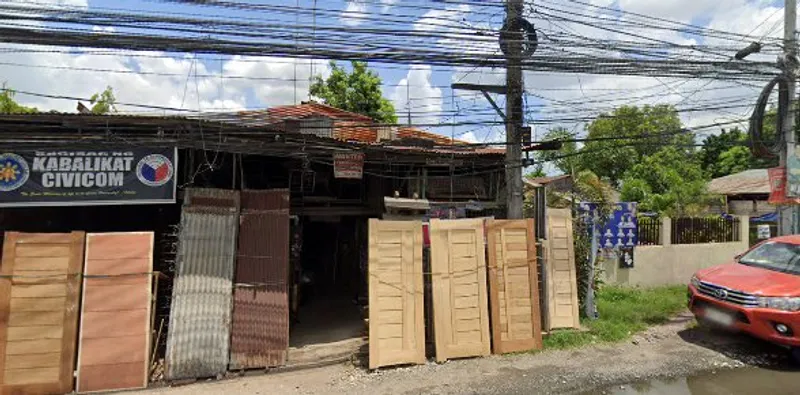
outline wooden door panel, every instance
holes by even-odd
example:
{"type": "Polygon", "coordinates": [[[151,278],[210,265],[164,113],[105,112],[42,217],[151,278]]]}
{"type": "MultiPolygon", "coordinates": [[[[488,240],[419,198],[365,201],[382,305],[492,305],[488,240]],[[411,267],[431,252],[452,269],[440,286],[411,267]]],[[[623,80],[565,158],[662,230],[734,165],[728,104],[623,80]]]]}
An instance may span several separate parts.
{"type": "Polygon", "coordinates": [[[425,342],[423,300],[424,294],[422,264],[422,224],[418,221],[399,222],[371,219],[369,223],[369,350],[369,365],[371,369],[386,366],[405,364],[425,364],[425,342]]]}
{"type": "Polygon", "coordinates": [[[433,219],[430,224],[434,327],[437,362],[450,359],[486,355],[490,353],[488,301],[486,285],[486,270],[483,220],[479,219],[443,221],[433,219]]]}
{"type": "Polygon", "coordinates": [[[0,284],[0,393],[14,394],[18,393],[33,394],[66,393],[73,391],[73,372],[77,334],[79,293],[81,288],[80,275],[83,259],[85,235],[82,231],[65,234],[32,234],[7,232],[4,239],[0,284]]]}
{"type": "Polygon", "coordinates": [[[548,330],[563,328],[580,328],[577,284],[574,252],[572,218],[570,209],[547,209],[548,252],[546,261],[548,298],[548,330]]]}
{"type": "Polygon", "coordinates": [[[489,272],[491,295],[491,306],[494,352],[498,354],[541,349],[542,343],[539,292],[533,220],[518,220],[506,221],[492,220],[487,223],[487,238],[489,255],[489,272]]]}

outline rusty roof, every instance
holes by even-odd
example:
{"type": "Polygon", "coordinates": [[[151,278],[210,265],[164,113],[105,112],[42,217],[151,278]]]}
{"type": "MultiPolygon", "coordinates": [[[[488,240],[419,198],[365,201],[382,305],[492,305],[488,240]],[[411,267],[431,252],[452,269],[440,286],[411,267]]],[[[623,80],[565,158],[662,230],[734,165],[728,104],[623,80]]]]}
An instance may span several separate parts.
{"type": "Polygon", "coordinates": [[[709,192],[722,195],[770,194],[770,186],[768,173],[768,169],[755,169],[714,179],[708,183],[709,192]]]}

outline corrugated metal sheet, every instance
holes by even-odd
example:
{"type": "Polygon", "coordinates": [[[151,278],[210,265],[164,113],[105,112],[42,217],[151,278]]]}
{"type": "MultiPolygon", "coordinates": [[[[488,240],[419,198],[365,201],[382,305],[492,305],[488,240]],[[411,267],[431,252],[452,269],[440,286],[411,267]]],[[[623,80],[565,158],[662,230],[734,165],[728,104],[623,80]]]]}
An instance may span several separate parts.
{"type": "Polygon", "coordinates": [[[241,192],[241,206],[243,210],[288,210],[290,207],[290,197],[288,189],[275,189],[273,190],[245,190],[241,192]]]}
{"type": "Polygon", "coordinates": [[[84,269],[84,281],[78,359],[77,392],[83,392],[143,388],[148,385],[151,339],[151,300],[153,253],[154,236],[152,232],[88,234],[86,238],[86,257],[84,269]]]}
{"type": "Polygon", "coordinates": [[[288,285],[289,253],[289,190],[272,190],[268,191],[245,191],[242,195],[243,212],[241,216],[235,280],[236,284],[231,339],[231,367],[236,369],[279,366],[285,363],[288,347],[289,319],[288,285]]]}
{"type": "Polygon", "coordinates": [[[230,207],[239,208],[241,204],[240,192],[235,190],[231,190],[207,188],[187,188],[184,193],[184,206],[224,207],[230,207]]]}
{"type": "Polygon", "coordinates": [[[166,378],[173,379],[211,377],[225,373],[229,361],[232,285],[239,218],[237,210],[232,208],[183,207],[175,279],[174,283],[166,357],[166,378]]]}

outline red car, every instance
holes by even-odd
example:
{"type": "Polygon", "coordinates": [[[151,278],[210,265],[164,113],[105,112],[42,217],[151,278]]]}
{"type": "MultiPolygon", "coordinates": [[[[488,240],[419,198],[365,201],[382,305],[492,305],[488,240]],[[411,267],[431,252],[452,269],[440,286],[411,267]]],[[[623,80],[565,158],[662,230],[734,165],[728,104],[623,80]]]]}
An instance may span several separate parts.
{"type": "Polygon", "coordinates": [[[795,359],[800,359],[800,235],[774,238],[759,244],[737,258],[731,263],[700,270],[692,278],[689,285],[689,307],[698,320],[741,331],[770,342],[790,348],[795,359]]]}

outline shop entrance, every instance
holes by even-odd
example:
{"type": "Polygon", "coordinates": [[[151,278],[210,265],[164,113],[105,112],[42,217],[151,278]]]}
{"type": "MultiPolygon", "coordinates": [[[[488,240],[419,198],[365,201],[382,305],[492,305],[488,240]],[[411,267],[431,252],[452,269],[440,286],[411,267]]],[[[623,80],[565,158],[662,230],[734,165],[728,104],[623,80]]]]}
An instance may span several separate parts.
{"type": "Polygon", "coordinates": [[[293,300],[290,339],[289,365],[300,364],[312,361],[316,362],[338,358],[347,358],[357,352],[364,343],[367,292],[366,285],[366,266],[367,252],[366,227],[367,219],[359,217],[300,217],[299,225],[302,229],[297,232],[302,239],[302,247],[293,261],[293,300]]]}

